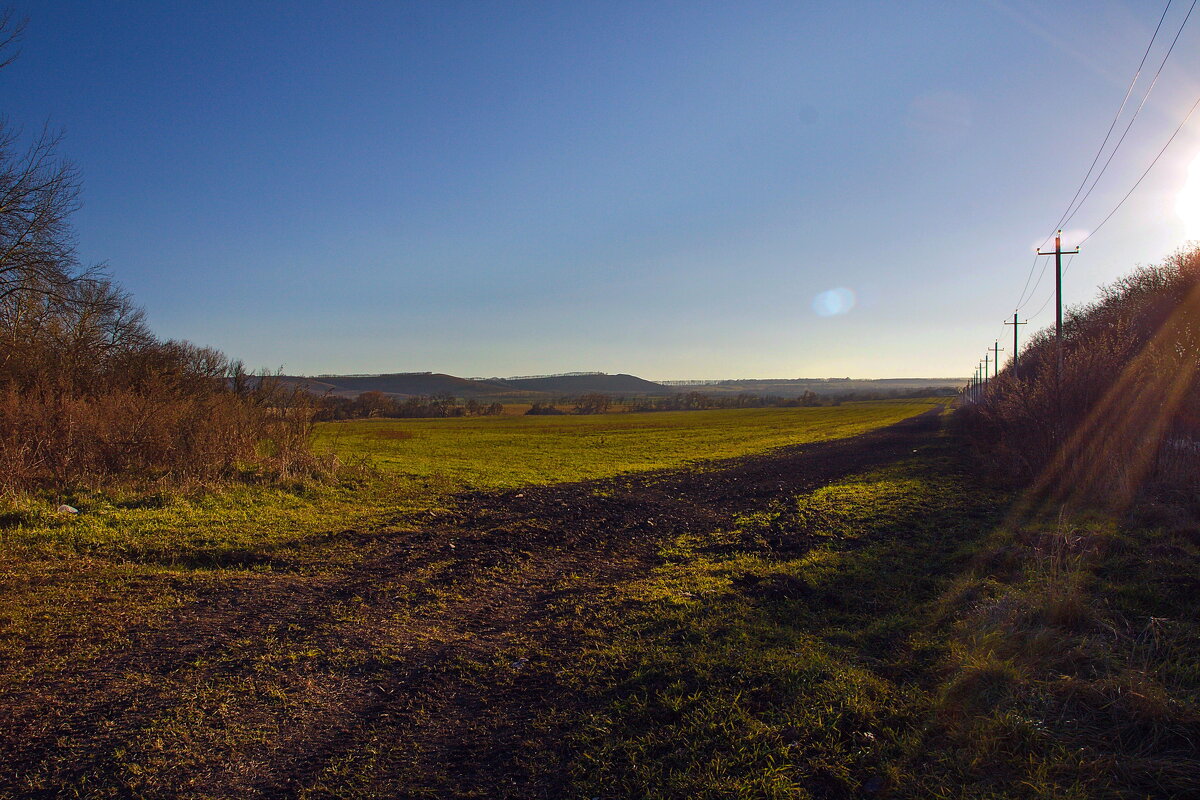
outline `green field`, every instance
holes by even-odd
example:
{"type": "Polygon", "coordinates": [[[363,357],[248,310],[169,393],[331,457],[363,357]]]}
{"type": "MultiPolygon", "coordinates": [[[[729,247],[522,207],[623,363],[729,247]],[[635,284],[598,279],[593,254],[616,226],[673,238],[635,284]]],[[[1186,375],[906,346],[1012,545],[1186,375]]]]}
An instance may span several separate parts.
{"type": "Polygon", "coordinates": [[[986,479],[965,442],[929,416],[854,438],[936,406],[930,401],[849,404],[826,408],[329,423],[318,428],[318,446],[352,463],[339,482],[246,483],[173,492],[113,491],[9,499],[0,526],[0,710],[10,722],[0,732],[0,796],[109,798],[179,796],[611,798],[1059,798],[1196,797],[1200,781],[1193,743],[1200,737],[1200,619],[1195,612],[1200,515],[1189,503],[1148,503],[1125,520],[1014,516],[1014,494],[986,479]],[[777,450],[770,458],[735,458],[819,440],[820,447],[777,450]],[[79,506],[78,517],[52,511],[63,500],[79,506]]]}
{"type": "Polygon", "coordinates": [[[707,460],[736,457],[787,445],[841,438],[884,426],[934,407],[939,401],[860,402],[825,408],[761,409],[539,417],[535,416],[353,421],[317,425],[316,450],[336,454],[350,465],[344,480],[332,485],[299,481],[283,486],[230,485],[189,491],[123,492],[110,490],[14,499],[5,513],[12,522],[0,527],[0,543],[10,552],[20,550],[49,555],[93,555],[173,566],[249,563],[285,549],[293,550],[315,534],[348,527],[372,525],[444,505],[456,492],[603,478],[623,473],[695,465],[707,460]],[[73,518],[53,512],[64,501],[84,512],[73,518]]]}
{"type": "Polygon", "coordinates": [[[465,489],[489,489],[610,477],[618,474],[675,467],[768,451],[781,446],[843,438],[893,423],[934,407],[939,401],[850,402],[836,407],[749,409],[589,415],[494,417],[435,419],[369,420],[320,424],[316,445],[347,460],[362,458],[393,475],[424,485],[430,482],[465,489]]]}

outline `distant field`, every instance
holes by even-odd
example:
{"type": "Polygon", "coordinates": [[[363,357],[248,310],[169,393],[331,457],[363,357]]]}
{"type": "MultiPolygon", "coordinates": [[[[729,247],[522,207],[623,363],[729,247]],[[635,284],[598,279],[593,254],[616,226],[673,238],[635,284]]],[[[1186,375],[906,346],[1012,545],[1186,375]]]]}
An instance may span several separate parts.
{"type": "Polygon", "coordinates": [[[393,475],[419,479],[439,478],[462,488],[497,488],[608,477],[623,473],[669,468],[700,461],[736,457],[788,445],[842,438],[905,419],[932,407],[936,401],[915,400],[850,403],[835,407],[747,409],[540,417],[517,416],[438,419],[367,420],[325,423],[318,426],[317,447],[346,459],[362,457],[393,475]]]}

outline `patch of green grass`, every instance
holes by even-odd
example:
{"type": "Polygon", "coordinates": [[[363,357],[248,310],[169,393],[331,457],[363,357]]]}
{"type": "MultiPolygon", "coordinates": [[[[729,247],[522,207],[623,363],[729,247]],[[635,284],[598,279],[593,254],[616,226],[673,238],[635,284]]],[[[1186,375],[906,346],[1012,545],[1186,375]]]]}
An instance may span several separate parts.
{"type": "MultiPolygon", "coordinates": [[[[1200,795],[1200,763],[1194,747],[1200,736],[1200,622],[1194,599],[1200,592],[1200,551],[1196,546],[1196,522],[1163,526],[1138,514],[1126,522],[1071,514],[1001,529],[947,601],[956,610],[944,675],[935,700],[936,730],[947,744],[929,756],[939,769],[965,780],[970,770],[954,753],[970,753],[972,765],[1022,788],[1017,797],[1179,797],[1200,795]]],[[[965,796],[1007,796],[995,784],[965,796]]]]}
{"type": "MultiPolygon", "coordinates": [[[[564,704],[545,708],[530,702],[514,758],[530,776],[571,776],[575,796],[615,798],[1098,798],[1200,796],[1200,605],[1200,514],[1188,503],[1145,503],[1126,521],[1071,516],[1016,524],[1005,517],[1011,497],[980,482],[961,441],[944,434],[901,462],[851,475],[739,517],[727,530],[683,532],[661,547],[654,571],[627,582],[593,585],[568,572],[550,573],[551,609],[537,624],[555,628],[570,645],[550,651],[532,628],[492,649],[473,650],[477,631],[453,623],[490,586],[498,603],[521,570],[510,562],[473,567],[465,584],[450,579],[457,565],[449,548],[415,570],[348,591],[323,607],[319,623],[289,623],[237,639],[171,671],[124,675],[132,703],[167,684],[175,700],[126,732],[108,760],[68,788],[84,797],[186,786],[198,797],[236,761],[248,787],[258,776],[258,754],[341,720],[352,739],[314,778],[306,796],[400,796],[454,784],[453,763],[417,758],[442,716],[464,712],[445,705],[444,685],[468,684],[483,699],[530,681],[564,704]],[[343,707],[343,681],[404,668],[415,644],[406,632],[427,619],[418,645],[452,654],[436,666],[440,679],[410,698],[405,726],[382,716],[357,728],[358,710],[343,707]],[[389,598],[377,608],[359,593],[389,598]]],[[[386,535],[463,489],[612,475],[635,469],[672,467],[855,432],[921,411],[922,404],[884,403],[812,409],[543,418],[362,422],[323,427],[325,446],[372,457],[381,469],[371,478],[340,486],[232,487],[220,492],[22,498],[0,518],[0,692],[89,669],[99,655],[125,653],[199,599],[224,598],[226,590],[323,581],[364,555],[360,539],[324,535],[362,524],[366,535],[386,535]],[[52,511],[60,499],[81,508],[79,517],[52,511]]],[[[460,731],[484,738],[494,729],[477,721],[473,709],[460,731]]],[[[62,788],[48,771],[29,785],[47,793],[62,788]]]]}
{"type": "Polygon", "coordinates": [[[105,491],[71,498],[80,512],[76,515],[57,512],[51,500],[25,497],[10,503],[21,516],[20,523],[0,529],[0,551],[13,555],[20,553],[40,557],[63,558],[75,555],[100,556],[115,561],[189,569],[266,568],[274,557],[283,557],[314,536],[355,525],[387,508],[397,513],[428,507],[427,499],[412,488],[376,481],[365,485],[286,488],[232,485],[215,490],[200,489],[146,505],[105,491]]]}
{"type": "MultiPolygon", "coordinates": [[[[385,536],[412,526],[414,514],[441,508],[454,493],[467,489],[591,477],[649,468],[673,467],[785,445],[858,433],[924,411],[929,403],[878,403],[819,409],[552,418],[517,417],[415,422],[419,433],[411,439],[379,431],[402,431],[415,421],[327,425],[319,435],[349,460],[369,459],[379,466],[341,484],[241,485],[143,493],[119,490],[7,498],[0,512],[0,660],[8,664],[0,674],[0,691],[15,690],[87,668],[91,662],[136,647],[131,631],[155,631],[170,624],[174,613],[230,594],[270,592],[276,581],[327,580],[371,552],[360,537],[337,534],[355,528],[365,536],[385,536]],[[80,510],[77,515],[55,511],[64,501],[80,510]]],[[[130,786],[139,785],[138,770],[161,771],[169,760],[207,770],[221,761],[222,742],[195,740],[234,690],[224,684],[194,689],[196,701],[177,714],[170,710],[148,731],[154,735],[118,754],[130,786]]],[[[434,575],[419,599],[422,613],[431,613],[447,600],[434,575]]],[[[294,697],[306,697],[311,688],[293,688],[290,665],[278,682],[294,697]]],[[[236,732],[226,720],[231,744],[259,741],[255,731],[236,732]]]]}
{"type": "Polygon", "coordinates": [[[1016,525],[1003,516],[1011,498],[978,482],[960,446],[945,438],[905,462],[848,478],[742,518],[737,528],[712,537],[682,536],[662,550],[663,564],[652,577],[624,589],[614,636],[597,640],[575,675],[580,693],[590,693],[594,709],[578,727],[574,775],[581,794],[617,798],[752,797],[1063,798],[1200,796],[1200,610],[1200,515],[1151,503],[1124,523],[1078,515],[1016,525]]]}
{"type": "Polygon", "coordinates": [[[318,426],[316,447],[352,463],[367,463],[375,474],[339,485],[299,484],[292,487],[236,485],[185,492],[158,491],[141,495],[112,491],[10,499],[0,507],[0,552],[59,557],[83,554],[117,560],[189,568],[269,568],[273,560],[290,559],[311,536],[357,526],[375,526],[417,511],[441,507],[454,492],[598,478],[624,473],[675,467],[761,452],[777,447],[850,436],[899,421],[933,407],[934,401],[851,403],[827,408],[733,410],[550,417],[494,417],[328,423],[318,426]],[[64,501],[80,509],[80,515],[61,514],[54,510],[64,501]]]}
{"type": "Polygon", "coordinates": [[[324,423],[318,427],[317,447],[345,458],[365,457],[384,471],[410,480],[441,478],[465,489],[489,489],[603,478],[625,473],[677,467],[709,460],[743,456],[784,446],[848,437],[900,421],[934,407],[936,401],[858,402],[822,408],[775,408],[563,416],[377,420],[324,423]]]}
{"type": "Polygon", "coordinates": [[[910,781],[915,739],[933,699],[923,681],[945,646],[929,633],[928,611],[954,574],[969,561],[971,547],[1001,516],[1004,498],[972,486],[954,444],[941,440],[909,461],[853,476],[820,490],[780,500],[772,510],[748,516],[716,541],[684,536],[663,550],[664,565],[646,580],[627,587],[618,631],[591,651],[591,662],[580,669],[579,692],[592,692],[596,709],[580,728],[574,773],[582,796],[657,798],[848,797],[892,791],[910,781]]]}

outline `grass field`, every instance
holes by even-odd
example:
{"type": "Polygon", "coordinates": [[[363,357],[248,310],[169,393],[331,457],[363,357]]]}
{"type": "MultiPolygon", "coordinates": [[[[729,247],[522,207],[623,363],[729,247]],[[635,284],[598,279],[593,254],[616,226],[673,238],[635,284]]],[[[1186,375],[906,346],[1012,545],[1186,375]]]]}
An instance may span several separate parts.
{"type": "Polygon", "coordinates": [[[317,534],[439,507],[456,492],[602,478],[624,473],[683,466],[766,451],[774,447],[840,438],[884,426],[934,407],[937,401],[850,403],[832,408],[764,409],[539,417],[526,416],[338,422],[317,425],[316,447],[366,469],[351,471],[351,477],[337,486],[298,483],[292,487],[229,486],[217,491],[126,493],[110,491],[21,499],[11,503],[0,531],[0,543],[9,551],[24,550],[56,555],[81,554],[172,566],[251,565],[317,534]],[[55,513],[53,509],[65,502],[82,510],[76,518],[55,513]]]}
{"type": "Polygon", "coordinates": [[[683,466],[766,451],[780,446],[843,438],[902,420],[934,406],[937,401],[908,401],[856,402],[821,408],[776,408],[619,414],[354,421],[322,424],[318,429],[317,445],[347,459],[366,457],[383,471],[422,484],[433,482],[465,489],[490,489],[611,477],[618,474],[683,466]]]}
{"type": "Polygon", "coordinates": [[[339,485],[252,486],[194,493],[26,498],[4,512],[0,561],[0,797],[208,797],[789,798],[1144,798],[1200,795],[1200,613],[1200,510],[1192,500],[1143,504],[1127,520],[1011,516],[1014,495],[983,480],[968,448],[929,416],[855,439],[848,437],[933,407],[933,403],[865,403],[826,408],[564,417],[336,423],[321,427],[321,446],[375,463],[339,485]],[[62,498],[80,505],[78,518],[47,510],[62,498]],[[804,441],[808,448],[753,454],[804,441]]]}

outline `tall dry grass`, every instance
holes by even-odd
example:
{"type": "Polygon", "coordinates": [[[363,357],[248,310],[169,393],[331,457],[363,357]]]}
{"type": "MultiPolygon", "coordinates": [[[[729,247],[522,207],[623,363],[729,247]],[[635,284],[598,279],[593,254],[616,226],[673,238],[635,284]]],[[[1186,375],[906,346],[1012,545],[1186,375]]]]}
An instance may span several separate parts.
{"type": "Polygon", "coordinates": [[[0,301],[0,492],[99,486],[114,482],[183,483],[212,480],[250,472],[284,476],[325,470],[309,449],[314,407],[305,393],[284,387],[267,375],[252,375],[217,351],[182,342],[160,341],[149,331],[141,312],[124,292],[111,283],[80,279],[53,296],[28,292],[13,293],[0,301]]]}
{"type": "Polygon", "coordinates": [[[153,380],[138,388],[120,387],[88,395],[59,393],[37,386],[22,390],[10,386],[0,392],[0,490],[21,491],[101,486],[114,482],[152,482],[182,484],[213,481],[253,472],[283,478],[324,473],[328,468],[311,452],[312,409],[305,399],[265,385],[246,395],[218,387],[206,392],[186,391],[153,380]]]}
{"type": "Polygon", "coordinates": [[[991,383],[981,401],[964,407],[959,417],[978,446],[1000,471],[1033,484],[1035,497],[1055,505],[1074,500],[1123,508],[1146,484],[1195,479],[1188,467],[1197,464],[1196,451],[1200,438],[1200,264],[1200,248],[1179,251],[1159,265],[1141,267],[1102,291],[1095,302],[1069,310],[1064,321],[1064,368],[1060,386],[1056,377],[1056,346],[1052,329],[1038,333],[1021,353],[1017,368],[1008,367],[991,383]]]}

